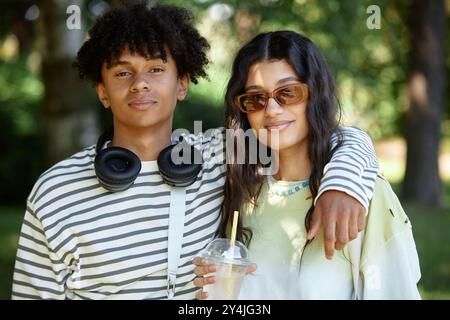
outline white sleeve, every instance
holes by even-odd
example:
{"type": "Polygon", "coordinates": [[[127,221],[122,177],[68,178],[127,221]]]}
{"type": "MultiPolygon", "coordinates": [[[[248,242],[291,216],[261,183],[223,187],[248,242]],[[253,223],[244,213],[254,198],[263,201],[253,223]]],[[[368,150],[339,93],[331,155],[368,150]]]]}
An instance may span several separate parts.
{"type": "Polygon", "coordinates": [[[375,186],[375,194],[372,200],[368,217],[361,260],[360,272],[363,280],[362,298],[366,300],[375,299],[420,299],[417,284],[421,277],[419,258],[414,240],[411,221],[404,211],[399,200],[386,180],[380,176],[375,186]]]}
{"type": "Polygon", "coordinates": [[[42,224],[34,212],[29,202],[27,200],[27,208],[22,226],[18,247],[13,278],[12,299],[65,299],[65,281],[69,273],[67,267],[49,247],[42,224]]]}
{"type": "MultiPolygon", "coordinates": [[[[329,163],[325,166],[317,197],[313,200],[315,205],[320,196],[326,191],[331,190],[336,190],[344,192],[353,197],[357,200],[368,210],[369,203],[373,195],[375,181],[379,168],[374,148],[371,139],[368,134],[358,129],[350,127],[341,128],[343,134],[344,142],[334,153],[329,163]]],[[[332,147],[336,146],[337,140],[337,135],[331,137],[332,143],[332,147]]]]}
{"type": "Polygon", "coordinates": [[[414,300],[421,299],[418,289],[417,284],[421,277],[419,261],[415,244],[412,236],[412,232],[402,232],[390,239],[376,257],[376,261],[372,261],[368,260],[361,268],[364,281],[362,296],[363,300],[372,300],[376,299],[391,300],[414,300]]]}

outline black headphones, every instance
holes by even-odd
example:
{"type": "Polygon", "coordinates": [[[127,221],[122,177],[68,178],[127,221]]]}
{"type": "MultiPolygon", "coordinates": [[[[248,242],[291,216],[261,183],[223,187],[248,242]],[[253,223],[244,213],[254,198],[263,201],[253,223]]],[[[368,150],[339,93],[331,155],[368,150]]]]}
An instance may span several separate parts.
{"type": "MultiPolygon", "coordinates": [[[[141,169],[141,161],[137,155],[130,150],[120,147],[114,147],[104,148],[107,142],[112,140],[114,130],[110,128],[99,137],[96,146],[96,153],[94,165],[96,175],[101,185],[106,189],[113,192],[117,192],[126,190],[132,185],[139,174],[141,169]]],[[[189,163],[179,162],[181,163],[174,163],[171,156],[172,150],[183,143],[187,144],[185,140],[181,139],[177,144],[171,145],[163,149],[158,156],[157,162],[160,174],[165,183],[172,186],[179,187],[185,187],[194,183],[198,174],[202,168],[202,164],[194,163],[194,159],[202,159],[200,151],[192,145],[188,144],[190,151],[191,158],[189,163]]]]}

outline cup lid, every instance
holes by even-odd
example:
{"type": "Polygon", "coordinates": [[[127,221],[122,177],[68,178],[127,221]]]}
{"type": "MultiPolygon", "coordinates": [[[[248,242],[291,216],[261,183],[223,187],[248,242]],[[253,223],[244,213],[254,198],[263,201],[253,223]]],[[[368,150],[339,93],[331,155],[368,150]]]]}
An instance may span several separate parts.
{"type": "Polygon", "coordinates": [[[200,253],[201,258],[210,259],[218,263],[226,263],[245,266],[250,264],[250,261],[248,259],[248,250],[240,241],[235,241],[234,250],[231,250],[231,243],[230,239],[218,238],[209,243],[200,253]]]}

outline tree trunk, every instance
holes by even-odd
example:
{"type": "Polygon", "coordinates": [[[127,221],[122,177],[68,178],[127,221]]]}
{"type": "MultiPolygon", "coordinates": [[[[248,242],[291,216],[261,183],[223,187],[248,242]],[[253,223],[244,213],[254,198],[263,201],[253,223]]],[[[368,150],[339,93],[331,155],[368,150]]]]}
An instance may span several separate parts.
{"type": "Polygon", "coordinates": [[[38,23],[39,32],[41,36],[40,49],[42,56],[42,74],[45,87],[45,96],[44,105],[47,133],[46,145],[47,151],[47,161],[49,165],[61,160],[78,151],[82,148],[94,143],[99,133],[98,122],[96,108],[93,98],[94,93],[87,83],[83,83],[79,78],[76,69],[72,67],[77,52],[83,42],[85,35],[85,24],[82,19],[87,13],[83,10],[83,0],[41,0],[39,3],[40,15],[38,23]],[[81,29],[69,29],[65,22],[72,15],[66,11],[70,5],[77,5],[81,10],[81,29]]]}
{"type": "Polygon", "coordinates": [[[442,186],[439,174],[438,160],[445,92],[446,75],[445,66],[446,10],[444,0],[413,0],[410,29],[411,33],[411,60],[408,84],[410,103],[410,107],[406,115],[406,128],[407,158],[405,178],[403,184],[403,198],[418,203],[437,206],[441,205],[442,186]]]}

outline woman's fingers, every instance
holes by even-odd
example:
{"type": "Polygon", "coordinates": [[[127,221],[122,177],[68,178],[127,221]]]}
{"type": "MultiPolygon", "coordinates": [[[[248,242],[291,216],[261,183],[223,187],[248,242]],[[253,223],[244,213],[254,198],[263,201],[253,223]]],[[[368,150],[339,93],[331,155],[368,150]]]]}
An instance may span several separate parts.
{"type": "Polygon", "coordinates": [[[254,263],[251,264],[247,267],[246,274],[247,275],[256,271],[257,267],[258,266],[254,263]]]}

